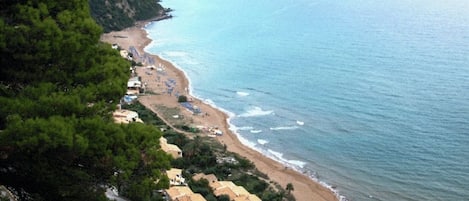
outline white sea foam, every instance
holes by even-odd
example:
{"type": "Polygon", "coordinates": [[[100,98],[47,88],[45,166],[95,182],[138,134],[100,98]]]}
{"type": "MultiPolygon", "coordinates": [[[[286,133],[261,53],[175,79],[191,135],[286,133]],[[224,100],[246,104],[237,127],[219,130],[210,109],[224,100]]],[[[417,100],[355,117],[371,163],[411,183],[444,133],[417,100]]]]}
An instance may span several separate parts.
{"type": "Polygon", "coordinates": [[[268,143],[269,143],[269,141],[262,139],[258,139],[257,141],[260,145],[264,145],[268,143]]]}
{"type": "Polygon", "coordinates": [[[277,127],[271,127],[270,130],[294,130],[298,128],[297,126],[281,126],[277,127]]]}
{"type": "Polygon", "coordinates": [[[250,126],[244,126],[242,127],[236,127],[234,128],[238,131],[239,130],[251,130],[254,128],[250,126]]]}
{"type": "MultiPolygon", "coordinates": [[[[213,100],[209,99],[204,99],[203,102],[209,105],[218,110],[219,110],[228,115],[229,118],[228,118],[227,122],[229,119],[230,118],[235,116],[235,114],[234,113],[223,108],[217,106],[213,100]]],[[[197,96],[191,94],[191,96],[192,96],[200,100],[203,100],[197,96]]],[[[229,127],[234,126],[231,128],[236,129],[236,126],[232,125],[230,125],[231,126],[229,127]]]]}
{"type": "Polygon", "coordinates": [[[237,136],[239,140],[242,144],[247,146],[251,148],[254,148],[256,144],[255,143],[250,141],[238,134],[237,136]]]}
{"type": "MultiPolygon", "coordinates": [[[[233,117],[233,113],[229,112],[226,114],[231,114],[227,121],[229,128],[238,138],[240,142],[244,145],[257,151],[261,153],[265,156],[277,161],[287,166],[292,168],[297,171],[304,174],[304,167],[306,164],[305,162],[297,160],[288,160],[283,157],[283,153],[273,151],[269,149],[266,151],[257,146],[255,146],[256,144],[248,140],[240,135],[237,130],[243,129],[250,130],[247,128],[253,128],[248,126],[244,127],[240,127],[238,128],[230,122],[233,117]]],[[[349,201],[346,197],[342,195],[334,188],[330,185],[318,179],[317,175],[311,174],[308,176],[313,180],[319,183],[333,192],[340,201],[349,201]]],[[[258,138],[257,142],[262,145],[269,143],[267,140],[259,139],[258,138]]]]}
{"type": "Polygon", "coordinates": [[[309,176],[309,178],[327,188],[332,192],[334,193],[337,198],[341,201],[349,201],[345,196],[341,195],[340,194],[337,190],[330,185],[324,182],[319,180],[317,174],[313,172],[312,174],[309,170],[306,170],[305,172],[305,168],[304,168],[307,163],[303,161],[295,160],[289,160],[283,157],[284,154],[270,149],[267,149],[267,151],[261,151],[264,155],[277,161],[283,164],[287,167],[291,168],[299,172],[308,176],[309,176]]]}
{"type": "Polygon", "coordinates": [[[250,95],[248,92],[237,91],[237,93],[236,91],[237,95],[242,97],[250,95]]]}
{"type": "Polygon", "coordinates": [[[288,160],[287,162],[296,166],[301,167],[299,168],[304,168],[304,167],[306,164],[307,163],[302,161],[296,160],[288,160]]]}
{"type": "MultiPolygon", "coordinates": [[[[271,158],[290,167],[291,167],[299,172],[305,173],[301,170],[305,163],[301,161],[293,160],[288,160],[284,158],[282,153],[276,152],[269,150],[267,152],[259,147],[255,146],[257,144],[250,141],[243,137],[235,131],[240,130],[252,130],[253,128],[248,126],[236,128],[232,123],[231,125],[231,119],[236,116],[234,113],[227,110],[223,108],[219,107],[210,99],[204,99],[193,94],[192,82],[186,71],[185,71],[173,60],[164,57],[165,54],[160,53],[159,56],[163,59],[169,61],[177,68],[182,71],[185,76],[188,80],[189,90],[189,94],[194,97],[200,100],[204,100],[204,102],[220,110],[228,115],[229,117],[227,120],[229,127],[238,138],[242,144],[255,150],[270,158],[271,158]],[[293,167],[298,166],[300,167],[293,167]]],[[[237,116],[242,117],[247,117],[260,116],[274,114],[274,111],[264,111],[259,107],[254,107],[245,113],[237,116]]],[[[338,191],[326,183],[318,180],[317,177],[310,176],[311,179],[319,183],[334,192],[340,201],[348,201],[344,196],[340,195],[338,191]]],[[[154,46],[158,45],[163,44],[171,40],[161,39],[152,39],[152,42],[147,46],[144,49],[145,52],[152,52],[148,50],[154,46]]],[[[170,52],[168,56],[176,57],[185,55],[180,52],[170,52]]],[[[257,142],[262,145],[269,143],[267,140],[258,139],[257,142]]],[[[252,90],[263,93],[268,94],[270,93],[252,89],[252,90]]],[[[151,34],[148,29],[145,29],[148,35],[152,35],[151,34]]],[[[281,130],[287,127],[277,127],[278,130],[281,130]]],[[[240,96],[244,95],[241,91],[241,94],[237,93],[240,96]]],[[[248,96],[250,94],[246,92],[248,96]]]]}
{"type": "Polygon", "coordinates": [[[227,122],[229,126],[229,128],[238,138],[242,144],[251,148],[253,148],[255,147],[255,143],[251,142],[243,137],[237,132],[239,129],[244,127],[237,127],[233,124],[231,122],[232,117],[231,117],[227,119],[227,122]]]}
{"type": "Polygon", "coordinates": [[[210,105],[215,105],[214,101],[210,99],[206,99],[203,101],[210,105]]]}
{"type": "Polygon", "coordinates": [[[254,107],[249,108],[249,110],[242,114],[238,115],[238,117],[249,117],[264,116],[273,114],[275,112],[272,110],[264,110],[261,108],[256,106],[254,107]]]}
{"type": "Polygon", "coordinates": [[[306,164],[307,163],[302,161],[296,160],[289,160],[283,157],[283,153],[277,152],[270,149],[267,150],[268,154],[269,155],[275,159],[276,160],[280,162],[297,170],[304,168],[304,167],[306,164]]]}
{"type": "Polygon", "coordinates": [[[254,129],[249,131],[251,132],[249,133],[261,133],[262,131],[263,130],[254,129]]]}

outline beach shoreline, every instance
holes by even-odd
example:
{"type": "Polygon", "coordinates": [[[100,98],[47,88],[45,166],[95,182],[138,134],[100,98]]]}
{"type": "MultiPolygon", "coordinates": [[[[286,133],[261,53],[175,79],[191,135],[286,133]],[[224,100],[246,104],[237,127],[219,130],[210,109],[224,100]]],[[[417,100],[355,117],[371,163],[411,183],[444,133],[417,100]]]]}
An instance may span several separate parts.
{"type": "Polygon", "coordinates": [[[112,44],[117,44],[124,49],[128,50],[132,45],[139,53],[138,57],[134,57],[136,61],[141,61],[143,56],[153,58],[155,62],[154,66],[161,69],[161,72],[152,68],[138,67],[136,70],[137,75],[141,77],[143,83],[145,83],[147,92],[152,92],[139,97],[139,101],[146,107],[155,113],[167,123],[171,125],[176,125],[178,121],[184,121],[193,125],[197,125],[203,127],[215,127],[222,131],[223,135],[216,137],[216,140],[227,146],[227,150],[233,152],[237,153],[253,162],[258,170],[268,175],[269,179],[278,183],[284,188],[288,183],[292,183],[294,187],[293,194],[298,201],[311,201],[309,200],[326,201],[339,200],[338,195],[331,189],[315,181],[310,177],[290,168],[241,143],[235,133],[230,128],[229,120],[230,116],[225,112],[193,96],[190,91],[190,84],[186,73],[168,61],[163,59],[157,55],[153,55],[144,51],[145,47],[153,41],[147,36],[148,32],[144,29],[149,23],[153,23],[155,20],[137,22],[135,26],[119,31],[107,33],[101,36],[101,41],[112,44]],[[195,115],[190,111],[184,108],[177,102],[176,93],[179,95],[184,95],[191,99],[193,105],[198,107],[202,113],[201,115],[195,115]],[[170,94],[167,91],[167,80],[171,80],[172,89],[170,94]],[[165,112],[167,111],[173,112],[168,116],[165,112]],[[179,118],[170,118],[176,114],[179,118]]]}

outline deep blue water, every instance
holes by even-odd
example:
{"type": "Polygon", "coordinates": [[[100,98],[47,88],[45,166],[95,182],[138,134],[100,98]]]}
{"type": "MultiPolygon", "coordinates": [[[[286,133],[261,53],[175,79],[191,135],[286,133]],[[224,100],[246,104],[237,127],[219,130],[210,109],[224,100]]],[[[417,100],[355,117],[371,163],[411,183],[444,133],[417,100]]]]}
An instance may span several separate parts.
{"type": "Polygon", "coordinates": [[[193,94],[229,112],[232,116],[230,122],[245,144],[337,188],[338,192],[351,200],[469,200],[469,2],[462,0],[386,0],[382,1],[360,0],[331,1],[297,0],[218,1],[201,0],[197,1],[165,0],[163,5],[174,9],[174,18],[148,25],[147,30],[154,41],[146,49],[171,61],[184,70],[190,78],[193,94]]]}

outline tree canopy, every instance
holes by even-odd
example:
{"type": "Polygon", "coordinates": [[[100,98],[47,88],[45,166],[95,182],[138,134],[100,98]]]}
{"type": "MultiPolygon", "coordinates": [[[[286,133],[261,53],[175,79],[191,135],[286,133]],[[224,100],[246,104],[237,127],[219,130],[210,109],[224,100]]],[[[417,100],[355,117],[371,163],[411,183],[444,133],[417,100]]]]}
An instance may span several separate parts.
{"type": "Polygon", "coordinates": [[[146,20],[158,16],[165,15],[165,11],[162,6],[158,2],[160,0],[88,0],[91,8],[91,13],[95,20],[99,24],[103,27],[105,32],[108,32],[114,30],[120,30],[133,25],[135,21],[142,20],[146,20]]]}
{"type": "Polygon", "coordinates": [[[121,58],[117,51],[111,49],[109,45],[98,42],[102,30],[90,16],[88,1],[84,0],[59,1],[55,0],[20,0],[0,2],[0,183],[12,187],[19,193],[21,200],[105,200],[104,189],[112,185],[117,187],[121,193],[134,200],[150,200],[153,191],[168,186],[167,178],[160,173],[170,167],[170,157],[159,149],[160,132],[152,126],[135,123],[127,125],[118,125],[113,123],[111,113],[124,93],[128,76],[129,62],[121,58]]]}

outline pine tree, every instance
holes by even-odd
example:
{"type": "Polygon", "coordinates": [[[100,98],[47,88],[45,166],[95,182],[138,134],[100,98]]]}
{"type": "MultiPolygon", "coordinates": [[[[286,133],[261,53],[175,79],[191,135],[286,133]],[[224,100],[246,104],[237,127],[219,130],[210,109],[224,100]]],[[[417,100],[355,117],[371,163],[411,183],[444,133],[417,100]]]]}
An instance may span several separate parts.
{"type": "Polygon", "coordinates": [[[19,0],[19,1],[0,1],[0,171],[0,183],[18,190],[21,199],[30,198],[37,200],[105,200],[104,191],[106,187],[112,185],[118,187],[122,193],[135,200],[150,200],[153,190],[167,187],[168,181],[161,171],[169,168],[171,157],[159,149],[159,138],[162,133],[153,127],[142,124],[119,125],[112,123],[111,112],[115,109],[115,105],[125,92],[129,63],[120,57],[117,51],[111,49],[109,45],[98,42],[102,30],[90,16],[87,0],[19,0]]]}

